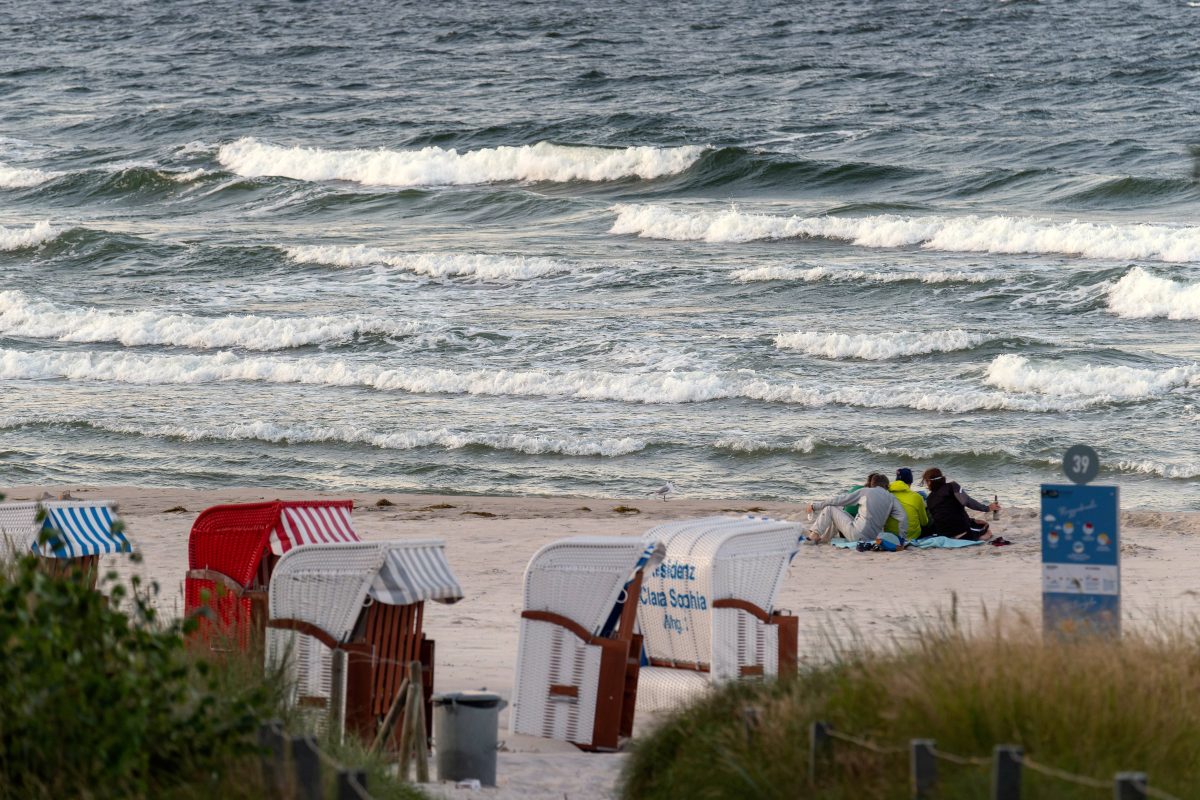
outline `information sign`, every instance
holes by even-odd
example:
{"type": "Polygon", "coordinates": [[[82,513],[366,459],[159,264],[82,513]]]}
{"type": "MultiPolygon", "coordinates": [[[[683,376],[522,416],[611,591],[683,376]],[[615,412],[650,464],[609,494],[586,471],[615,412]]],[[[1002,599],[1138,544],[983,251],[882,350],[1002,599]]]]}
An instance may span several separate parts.
{"type": "Polygon", "coordinates": [[[1095,632],[1120,634],[1119,500],[1117,487],[1105,486],[1044,484],[1042,488],[1041,515],[1043,582],[1043,617],[1045,630],[1068,633],[1089,629],[1095,632]]]}

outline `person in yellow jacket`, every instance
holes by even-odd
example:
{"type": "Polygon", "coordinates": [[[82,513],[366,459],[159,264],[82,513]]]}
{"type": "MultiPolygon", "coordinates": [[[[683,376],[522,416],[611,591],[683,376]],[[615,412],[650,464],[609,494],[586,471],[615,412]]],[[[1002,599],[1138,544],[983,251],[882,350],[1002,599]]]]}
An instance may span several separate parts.
{"type": "MultiPolygon", "coordinates": [[[[897,479],[891,482],[888,488],[905,510],[907,517],[907,523],[906,539],[915,540],[921,535],[922,527],[929,523],[929,518],[924,497],[911,489],[913,474],[910,468],[899,468],[896,473],[897,479]]],[[[898,522],[894,519],[889,519],[883,530],[899,534],[898,522]]]]}

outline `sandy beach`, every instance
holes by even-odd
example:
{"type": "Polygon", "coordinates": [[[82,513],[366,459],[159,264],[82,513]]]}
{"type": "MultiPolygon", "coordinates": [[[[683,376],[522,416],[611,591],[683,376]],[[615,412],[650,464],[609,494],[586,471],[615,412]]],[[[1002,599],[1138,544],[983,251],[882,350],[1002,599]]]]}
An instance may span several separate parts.
{"type": "MultiPolygon", "coordinates": [[[[637,535],[663,520],[722,514],[754,514],[803,520],[800,505],[719,501],[411,495],[387,495],[390,505],[377,506],[383,495],[355,495],[354,525],[364,539],[435,537],[445,539],[448,557],[465,590],[466,598],[455,606],[432,605],[426,613],[426,630],[437,642],[437,682],[439,690],[486,689],[507,697],[511,691],[523,570],[529,558],[542,544],[571,535],[637,535]],[[613,511],[619,505],[638,509],[637,513],[613,511]]],[[[874,643],[905,636],[914,625],[948,609],[955,595],[960,615],[972,621],[1001,608],[1040,614],[1040,556],[1033,507],[1038,499],[1032,490],[1021,507],[1007,510],[993,529],[1015,543],[1007,547],[982,546],[952,551],[861,553],[827,547],[802,547],[792,566],[778,605],[800,617],[800,659],[817,660],[828,657],[827,634],[859,635],[874,643]]],[[[16,486],[4,490],[8,500],[35,498],[45,491],[117,502],[131,539],[145,560],[136,569],[162,586],[158,605],[165,614],[178,614],[182,606],[181,586],[186,569],[188,531],[199,510],[222,503],[314,497],[307,493],[250,489],[214,491],[71,486],[16,486]]],[[[1122,514],[1122,565],[1125,623],[1135,626],[1156,618],[1191,615],[1199,592],[1192,577],[1200,567],[1200,514],[1133,511],[1122,514]]],[[[583,754],[564,744],[506,734],[507,716],[503,713],[498,787],[485,795],[500,798],[608,797],[624,756],[583,754]]],[[[480,796],[477,792],[438,787],[447,796],[480,796]]],[[[112,560],[126,576],[133,568],[128,561],[112,560]]]]}

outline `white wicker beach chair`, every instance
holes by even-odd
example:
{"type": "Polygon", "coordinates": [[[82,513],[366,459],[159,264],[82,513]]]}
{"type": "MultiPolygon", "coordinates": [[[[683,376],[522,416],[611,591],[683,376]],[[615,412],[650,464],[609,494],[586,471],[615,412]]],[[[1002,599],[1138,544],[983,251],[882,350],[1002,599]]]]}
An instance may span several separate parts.
{"type": "Polygon", "coordinates": [[[638,711],[673,709],[719,681],[775,676],[796,668],[798,629],[796,617],[775,612],[774,604],[791,559],[797,551],[801,533],[798,523],[756,518],[715,517],[667,523],[649,530],[643,540],[663,543],[667,549],[663,562],[645,576],[637,615],[644,640],[643,659],[638,692],[638,711]]]}
{"type": "Polygon", "coordinates": [[[644,569],[654,567],[662,558],[662,548],[657,542],[630,537],[577,537],[554,542],[538,550],[527,567],[510,722],[511,732],[571,742],[585,750],[613,750],[632,730],[639,663],[640,641],[634,632],[637,597],[644,569]]]}
{"type": "Polygon", "coordinates": [[[368,740],[374,737],[379,718],[385,716],[412,660],[422,661],[426,700],[431,699],[433,683],[433,643],[422,634],[423,608],[426,599],[450,604],[462,598],[462,589],[444,557],[444,544],[433,539],[397,542],[362,542],[309,545],[286,552],[277,563],[270,584],[265,658],[269,667],[287,667],[293,684],[292,704],[320,710],[324,720],[332,694],[332,651],[343,650],[348,654],[345,681],[345,728],[368,740]]]}

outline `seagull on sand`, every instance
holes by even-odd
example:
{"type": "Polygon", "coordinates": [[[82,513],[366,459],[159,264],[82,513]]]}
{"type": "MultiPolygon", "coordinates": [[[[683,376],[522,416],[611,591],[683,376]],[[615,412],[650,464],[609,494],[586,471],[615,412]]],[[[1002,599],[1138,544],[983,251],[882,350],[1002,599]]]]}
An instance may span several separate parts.
{"type": "Polygon", "coordinates": [[[668,481],[652,494],[661,498],[665,503],[670,495],[678,493],[678,491],[672,482],[668,481]]]}

